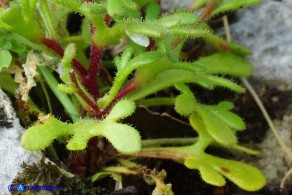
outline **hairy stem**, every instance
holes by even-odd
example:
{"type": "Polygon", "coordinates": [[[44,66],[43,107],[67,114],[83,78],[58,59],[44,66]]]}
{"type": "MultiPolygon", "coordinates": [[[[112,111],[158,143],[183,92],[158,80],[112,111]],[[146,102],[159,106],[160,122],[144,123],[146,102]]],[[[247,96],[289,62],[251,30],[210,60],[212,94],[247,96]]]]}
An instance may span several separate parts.
{"type": "MultiPolygon", "coordinates": [[[[64,51],[59,42],[53,39],[49,39],[45,38],[43,40],[42,38],[42,43],[47,46],[47,47],[51,49],[60,56],[63,57],[64,55],[64,51]]],[[[82,75],[86,75],[87,72],[85,68],[75,59],[73,59],[72,64],[75,69],[82,75]]]]}
{"type": "Polygon", "coordinates": [[[91,109],[92,113],[96,116],[99,112],[100,114],[100,110],[99,108],[95,103],[95,102],[88,97],[82,90],[79,86],[78,82],[77,81],[76,74],[73,72],[68,73],[70,74],[70,78],[73,83],[75,86],[78,94],[86,103],[92,110],[91,109]]]}

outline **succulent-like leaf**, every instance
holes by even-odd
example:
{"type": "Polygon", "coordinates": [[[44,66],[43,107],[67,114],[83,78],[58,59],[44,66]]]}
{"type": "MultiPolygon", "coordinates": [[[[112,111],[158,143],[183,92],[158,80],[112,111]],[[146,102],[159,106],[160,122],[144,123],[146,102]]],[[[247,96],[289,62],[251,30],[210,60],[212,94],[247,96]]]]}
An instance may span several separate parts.
{"type": "Polygon", "coordinates": [[[82,119],[75,123],[71,124],[64,123],[56,119],[52,116],[42,120],[43,124],[36,125],[26,130],[24,134],[22,139],[23,143],[23,147],[28,150],[35,151],[43,150],[44,149],[51,144],[53,140],[59,137],[67,135],[74,135],[68,142],[67,147],[70,150],[82,150],[86,148],[88,140],[93,137],[97,136],[101,136],[107,138],[112,144],[117,151],[126,154],[134,153],[139,151],[141,147],[141,139],[139,134],[136,129],[128,125],[124,124],[114,122],[129,115],[133,113],[135,106],[133,102],[126,100],[122,100],[114,106],[112,114],[111,112],[106,119],[102,121],[82,119]]]}
{"type": "Polygon", "coordinates": [[[199,169],[202,179],[206,182],[212,185],[219,186],[224,186],[226,183],[226,181],[222,175],[221,175],[215,170],[211,167],[207,165],[201,165],[199,169]]]}
{"type": "Polygon", "coordinates": [[[241,188],[248,191],[256,191],[260,189],[265,185],[266,181],[264,175],[256,168],[246,164],[239,162],[231,160],[224,159],[203,153],[202,154],[191,157],[185,160],[185,164],[188,168],[193,169],[198,169],[198,165],[203,179],[208,183],[219,186],[222,186],[224,178],[221,177],[217,174],[215,172],[219,173],[227,178],[237,185],[241,188]]]}
{"type": "Polygon", "coordinates": [[[191,113],[195,111],[196,104],[195,103],[195,97],[190,94],[182,94],[178,96],[175,101],[175,108],[176,112],[182,115],[187,116],[191,114],[191,113]]]}
{"type": "Polygon", "coordinates": [[[179,114],[187,116],[191,114],[191,113],[195,111],[196,104],[196,100],[192,92],[187,85],[185,85],[181,83],[175,85],[176,89],[180,90],[182,94],[178,96],[175,100],[175,109],[179,114]]]}
{"type": "Polygon", "coordinates": [[[102,130],[99,135],[106,137],[112,144],[116,150],[124,154],[130,154],[138,152],[141,148],[141,140],[140,135],[136,129],[130,126],[125,124],[113,123],[105,123],[102,128],[102,130]]]}
{"type": "Polygon", "coordinates": [[[33,126],[26,130],[22,138],[22,143],[24,148],[31,151],[39,151],[44,149],[50,145],[53,141],[55,139],[61,136],[69,135],[74,134],[74,130],[70,128],[70,125],[62,122],[53,117],[53,116],[49,115],[46,119],[42,120],[42,124],[40,124],[33,126]]]}
{"type": "Polygon", "coordinates": [[[106,116],[105,121],[117,121],[121,119],[125,118],[133,114],[135,110],[135,103],[133,101],[127,100],[122,100],[117,103],[116,104],[112,109],[110,113],[106,116]]]}

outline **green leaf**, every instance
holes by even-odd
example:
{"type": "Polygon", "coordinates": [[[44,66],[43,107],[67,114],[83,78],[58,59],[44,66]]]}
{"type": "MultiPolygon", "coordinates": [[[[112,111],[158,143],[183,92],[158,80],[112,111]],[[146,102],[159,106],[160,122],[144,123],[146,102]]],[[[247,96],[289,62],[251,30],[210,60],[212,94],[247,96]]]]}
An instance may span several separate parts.
{"type": "Polygon", "coordinates": [[[69,124],[64,123],[49,115],[49,116],[41,121],[44,124],[40,124],[33,126],[26,130],[22,138],[22,143],[23,147],[27,150],[34,151],[39,151],[44,149],[50,145],[54,139],[55,139],[61,136],[73,134],[75,132],[70,128],[68,128],[69,124]]]}
{"type": "Polygon", "coordinates": [[[220,0],[217,5],[215,9],[213,10],[211,15],[213,16],[218,14],[221,13],[228,11],[234,10],[243,7],[252,6],[258,4],[262,2],[262,0],[220,0]]]}
{"type": "Polygon", "coordinates": [[[113,172],[98,172],[92,176],[91,179],[92,182],[100,180],[106,177],[111,177],[115,180],[117,181],[121,181],[122,179],[121,175],[118,174],[113,172]]]}
{"type": "Polygon", "coordinates": [[[246,128],[244,123],[242,119],[237,115],[227,110],[229,110],[233,108],[233,104],[230,102],[221,102],[217,105],[212,107],[212,108],[216,114],[216,116],[220,118],[223,121],[231,128],[235,130],[243,130],[246,128]]]}
{"type": "Polygon", "coordinates": [[[266,183],[264,175],[256,168],[246,164],[232,160],[228,160],[217,157],[203,153],[202,154],[196,155],[186,159],[184,163],[188,168],[193,169],[199,169],[202,176],[202,179],[208,183],[219,186],[223,186],[225,182],[223,177],[218,174],[219,173],[237,185],[241,188],[247,191],[256,191],[262,188],[266,183]]]}
{"type": "Polygon", "coordinates": [[[180,12],[176,13],[164,16],[157,21],[160,22],[162,26],[167,27],[173,27],[179,25],[192,25],[198,22],[199,20],[199,16],[195,14],[187,12],[180,12]]]}
{"type": "Polygon", "coordinates": [[[2,69],[2,68],[6,68],[10,66],[8,65],[10,65],[12,61],[12,57],[11,53],[7,50],[4,50],[0,49],[0,73],[2,69]]]}
{"type": "MultiPolygon", "coordinates": [[[[24,17],[22,8],[20,6],[16,6],[5,10],[0,16],[0,19],[3,24],[5,24],[5,28],[6,28],[10,31],[16,32],[25,37],[31,40],[38,41],[40,41],[39,40],[41,36],[41,32],[40,28],[38,24],[34,18],[26,18],[24,17]]],[[[28,10],[26,10],[27,14],[28,10]]],[[[32,15],[33,11],[31,11],[32,15]]]]}
{"type": "Polygon", "coordinates": [[[160,13],[160,7],[158,3],[156,2],[153,2],[149,3],[146,7],[145,14],[145,18],[148,20],[153,20],[158,18],[160,13]]]}
{"type": "Polygon", "coordinates": [[[212,167],[204,165],[202,167],[201,165],[199,169],[202,179],[207,183],[208,183],[212,185],[219,186],[224,186],[226,183],[226,181],[223,176],[219,174],[216,170],[212,169],[212,167]]]}
{"type": "Polygon", "coordinates": [[[133,114],[135,110],[135,103],[133,101],[127,100],[122,100],[117,103],[116,104],[112,109],[110,113],[106,116],[105,121],[117,121],[121,119],[125,118],[133,114]]]}
{"type": "Polygon", "coordinates": [[[232,81],[231,80],[216,76],[210,75],[206,77],[215,85],[218,86],[225,87],[236,92],[241,93],[245,92],[245,89],[242,87],[238,85],[232,81]]]}
{"type": "Polygon", "coordinates": [[[116,150],[124,154],[130,154],[135,153],[140,151],[141,147],[141,139],[140,135],[136,129],[128,125],[116,123],[109,123],[105,125],[104,125],[103,129],[100,133],[100,135],[106,137],[112,144],[116,150]]]}
{"type": "Polygon", "coordinates": [[[14,96],[16,91],[18,88],[18,84],[16,84],[16,83],[12,77],[12,75],[8,73],[0,73],[0,88],[6,91],[14,96]]]}
{"type": "Polygon", "coordinates": [[[142,66],[153,63],[160,60],[163,56],[163,54],[159,52],[155,51],[148,51],[150,52],[146,52],[139,55],[130,61],[128,65],[126,67],[132,70],[133,70],[141,66],[142,66]]]}
{"type": "Polygon", "coordinates": [[[187,116],[191,114],[191,113],[195,111],[196,104],[195,101],[196,103],[195,97],[189,94],[182,94],[178,96],[175,101],[175,108],[176,112],[182,115],[187,116]]]}
{"type": "Polygon", "coordinates": [[[175,35],[179,35],[189,37],[195,38],[207,36],[210,32],[206,29],[199,29],[188,27],[175,27],[168,30],[171,32],[175,35]]]}
{"type": "Polygon", "coordinates": [[[152,80],[127,95],[128,98],[132,100],[136,100],[141,99],[147,96],[163,89],[165,89],[174,85],[177,83],[197,83],[204,86],[205,87],[210,88],[214,87],[213,86],[208,79],[207,81],[205,75],[202,75],[196,74],[186,70],[176,69],[169,69],[171,70],[166,70],[155,76],[152,80]]]}
{"type": "Polygon", "coordinates": [[[266,181],[264,176],[259,170],[252,166],[239,162],[231,160],[228,160],[209,155],[205,155],[205,159],[213,168],[214,169],[237,185],[241,188],[248,191],[256,191],[260,189],[265,185],[266,181]]]}
{"type": "Polygon", "coordinates": [[[183,93],[175,99],[175,108],[176,112],[182,115],[188,116],[189,115],[193,112],[195,111],[196,104],[196,100],[192,92],[187,85],[185,85],[181,83],[177,84],[174,86],[183,93]]]}
{"type": "Polygon", "coordinates": [[[61,61],[60,67],[59,68],[60,72],[59,73],[62,80],[65,83],[71,80],[70,79],[69,73],[71,69],[71,62],[74,58],[76,54],[76,46],[72,43],[70,43],[66,48],[64,52],[64,55],[61,61]]]}
{"type": "Polygon", "coordinates": [[[229,113],[226,116],[228,117],[232,113],[226,110],[220,109],[218,114],[218,107],[210,106],[202,105],[198,105],[196,108],[196,112],[201,116],[204,122],[207,131],[213,139],[220,143],[220,144],[227,145],[232,145],[236,144],[237,140],[234,132],[227,122],[225,121],[228,120],[228,121],[234,119],[232,118],[223,118],[219,115],[222,113],[229,113]]]}
{"type": "Polygon", "coordinates": [[[209,32],[208,36],[203,37],[204,40],[209,44],[219,51],[224,52],[231,52],[236,54],[245,55],[249,55],[253,53],[248,49],[245,47],[241,45],[236,44],[231,42],[228,42],[222,38],[214,34],[210,33],[209,32]]]}
{"type": "Polygon", "coordinates": [[[195,63],[200,65],[206,68],[206,73],[211,74],[225,74],[242,77],[246,77],[251,75],[252,71],[252,66],[248,61],[237,55],[230,53],[218,53],[205,57],[203,57],[196,61],[195,63]]]}

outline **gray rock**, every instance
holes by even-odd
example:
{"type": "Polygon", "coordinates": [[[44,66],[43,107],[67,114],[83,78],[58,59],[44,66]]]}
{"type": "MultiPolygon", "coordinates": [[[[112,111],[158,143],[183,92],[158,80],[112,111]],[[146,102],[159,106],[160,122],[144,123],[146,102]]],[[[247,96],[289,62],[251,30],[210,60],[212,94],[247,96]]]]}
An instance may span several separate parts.
{"type": "Polygon", "coordinates": [[[280,80],[287,82],[292,82],[292,10],[292,0],[286,0],[279,1],[271,0],[266,0],[260,5],[250,8],[245,8],[239,16],[240,20],[231,26],[231,31],[235,41],[248,47],[253,53],[253,54],[250,58],[254,65],[254,75],[257,77],[269,80],[273,79],[280,80]]]}
{"type": "Polygon", "coordinates": [[[17,174],[21,169],[20,165],[24,162],[30,164],[36,162],[40,159],[41,153],[33,152],[29,152],[22,148],[21,143],[21,138],[24,130],[21,126],[18,119],[16,117],[10,101],[4,92],[0,88],[0,122],[1,120],[0,127],[0,194],[10,194],[8,190],[8,184],[9,186],[17,174]]]}
{"type": "Polygon", "coordinates": [[[167,10],[167,11],[172,12],[175,10],[173,9],[180,8],[186,8],[192,4],[193,0],[161,0],[161,6],[163,10],[167,10]]]}

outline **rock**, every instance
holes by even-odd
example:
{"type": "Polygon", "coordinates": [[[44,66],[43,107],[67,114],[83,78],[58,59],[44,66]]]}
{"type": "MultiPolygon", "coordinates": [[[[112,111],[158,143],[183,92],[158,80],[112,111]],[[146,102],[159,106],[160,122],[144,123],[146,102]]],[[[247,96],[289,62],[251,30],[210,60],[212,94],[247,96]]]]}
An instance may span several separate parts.
{"type": "Polygon", "coordinates": [[[193,1],[194,0],[161,0],[161,6],[163,10],[168,10],[166,11],[173,12],[174,10],[174,9],[178,8],[182,8],[186,9],[189,5],[190,6],[193,1]]]}
{"type": "Polygon", "coordinates": [[[0,88],[0,122],[1,120],[0,127],[0,166],[0,188],[1,194],[9,194],[8,187],[17,174],[21,169],[20,165],[24,162],[28,164],[35,163],[33,162],[38,162],[41,156],[41,153],[35,152],[29,152],[22,148],[21,143],[21,138],[24,130],[21,126],[18,119],[15,114],[10,101],[4,92],[0,88]]]}
{"type": "Polygon", "coordinates": [[[249,59],[254,63],[254,75],[257,77],[269,80],[273,79],[285,81],[287,83],[292,81],[292,38],[291,34],[292,24],[292,0],[286,0],[279,1],[273,0],[268,0],[257,6],[249,8],[245,8],[239,15],[239,21],[231,26],[231,32],[233,36],[233,40],[236,42],[246,46],[254,53],[249,59]]]}

